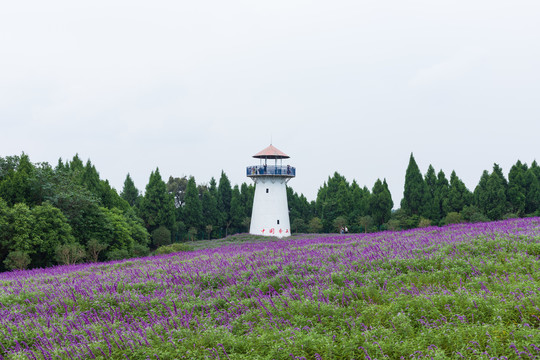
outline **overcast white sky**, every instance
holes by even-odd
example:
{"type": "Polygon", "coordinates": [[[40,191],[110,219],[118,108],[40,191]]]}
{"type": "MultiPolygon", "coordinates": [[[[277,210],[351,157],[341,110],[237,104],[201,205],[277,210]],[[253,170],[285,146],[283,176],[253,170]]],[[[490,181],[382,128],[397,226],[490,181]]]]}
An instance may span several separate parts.
{"type": "Polygon", "coordinates": [[[292,157],[288,163],[297,168],[297,177],[288,184],[313,201],[319,188],[334,171],[371,188],[377,178],[386,178],[396,207],[403,195],[404,175],[412,151],[423,174],[430,164],[449,175],[454,169],[472,191],[484,170],[499,162],[506,174],[518,159],[525,162],[540,161],[540,1],[509,1],[439,0],[307,1],[282,0],[260,1],[67,0],[3,1],[0,7],[0,156],[29,154],[31,161],[56,164],[58,158],[69,159],[76,153],[93,162],[102,176],[120,191],[128,171],[141,191],[145,188],[151,171],[158,167],[163,177],[193,175],[200,184],[219,177],[223,168],[234,185],[249,181],[244,167],[258,163],[250,157],[271,143],[292,157]]]}

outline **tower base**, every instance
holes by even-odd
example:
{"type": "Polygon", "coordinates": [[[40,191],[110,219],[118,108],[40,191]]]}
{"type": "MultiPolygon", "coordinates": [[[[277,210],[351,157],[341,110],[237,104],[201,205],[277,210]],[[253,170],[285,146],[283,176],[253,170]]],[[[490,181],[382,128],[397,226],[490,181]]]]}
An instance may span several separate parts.
{"type": "Polygon", "coordinates": [[[261,176],[253,178],[255,182],[255,190],[252,214],[249,234],[268,236],[283,237],[291,235],[289,215],[286,188],[286,184],[289,179],[284,177],[272,176],[261,176]]]}

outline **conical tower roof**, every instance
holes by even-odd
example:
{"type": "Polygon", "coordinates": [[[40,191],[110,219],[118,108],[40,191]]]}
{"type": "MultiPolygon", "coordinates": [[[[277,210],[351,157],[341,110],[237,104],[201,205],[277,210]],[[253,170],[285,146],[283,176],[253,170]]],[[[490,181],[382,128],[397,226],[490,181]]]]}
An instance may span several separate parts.
{"type": "Polygon", "coordinates": [[[272,145],[271,145],[259,152],[252,157],[256,158],[277,159],[291,158],[290,157],[272,145]]]}

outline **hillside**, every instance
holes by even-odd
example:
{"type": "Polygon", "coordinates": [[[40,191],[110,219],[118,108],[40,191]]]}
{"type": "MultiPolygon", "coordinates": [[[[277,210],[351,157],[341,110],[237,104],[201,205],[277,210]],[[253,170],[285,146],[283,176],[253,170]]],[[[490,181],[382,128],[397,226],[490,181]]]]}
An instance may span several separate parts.
{"type": "Polygon", "coordinates": [[[485,359],[504,356],[511,359],[540,357],[540,217],[485,223],[465,224],[391,232],[322,236],[253,243],[248,242],[167,255],[104,263],[61,266],[40,270],[18,271],[0,274],[0,359],[322,359],[419,359],[472,358],[485,359]]]}

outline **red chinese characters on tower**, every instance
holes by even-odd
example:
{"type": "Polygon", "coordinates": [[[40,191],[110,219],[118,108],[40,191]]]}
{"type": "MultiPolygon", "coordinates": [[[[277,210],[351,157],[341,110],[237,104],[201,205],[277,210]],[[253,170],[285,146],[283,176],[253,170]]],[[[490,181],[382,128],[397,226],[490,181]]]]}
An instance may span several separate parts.
{"type": "Polygon", "coordinates": [[[273,228],[272,227],[269,231],[270,234],[274,234],[275,233],[275,229],[273,228]]]}

